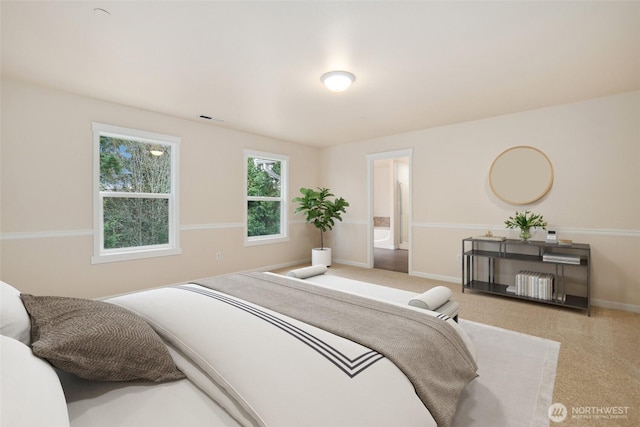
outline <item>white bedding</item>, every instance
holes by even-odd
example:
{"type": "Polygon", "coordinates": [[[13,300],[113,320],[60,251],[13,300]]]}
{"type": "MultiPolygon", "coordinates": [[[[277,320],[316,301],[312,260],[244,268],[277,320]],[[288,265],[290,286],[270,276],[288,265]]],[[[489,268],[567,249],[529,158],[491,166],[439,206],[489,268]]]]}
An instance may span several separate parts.
{"type": "MultiPolygon", "coordinates": [[[[244,426],[298,427],[383,426],[436,426],[435,421],[416,394],[412,384],[396,366],[377,352],[291,318],[223,294],[215,298],[201,295],[217,292],[191,284],[190,289],[164,288],[130,294],[106,300],[131,309],[145,318],[164,339],[176,364],[189,378],[161,384],[102,382],[83,380],[73,375],[58,372],[66,396],[70,425],[76,427],[129,426],[150,425],[167,427],[176,425],[237,427],[244,426]]],[[[408,306],[407,301],[417,294],[330,276],[313,278],[323,283],[312,285],[305,279],[306,286],[329,287],[397,304],[442,318],[440,314],[408,306]]],[[[448,322],[459,332],[474,358],[475,353],[470,340],[451,318],[448,322]]]]}
{"type": "Polygon", "coordinates": [[[84,380],[69,374],[59,373],[66,398],[69,417],[71,427],[134,427],[143,426],[166,427],[186,426],[193,427],[239,427],[240,425],[213,400],[188,379],[159,384],[106,382],[84,380]]]}
{"type": "MultiPolygon", "coordinates": [[[[321,274],[301,280],[293,278],[291,279],[306,283],[310,283],[328,288],[351,293],[382,301],[398,304],[403,306],[407,306],[410,300],[418,294],[413,292],[374,284],[327,274],[321,274]]],[[[265,273],[269,275],[275,273],[265,273]]]]}
{"type": "MultiPolygon", "coordinates": [[[[386,358],[380,358],[364,369],[356,363],[341,363],[337,352],[353,360],[370,353],[370,349],[305,324],[251,304],[243,303],[243,310],[214,298],[203,298],[200,294],[173,288],[166,288],[114,298],[109,301],[131,309],[148,320],[162,336],[191,360],[199,361],[199,367],[216,383],[224,388],[237,404],[227,401],[226,409],[233,413],[242,408],[258,425],[279,427],[326,426],[435,426],[434,420],[416,395],[412,385],[403,373],[386,358]],[[283,328],[296,328],[324,343],[322,352],[290,333],[283,333],[283,328]],[[277,316],[276,325],[248,311],[257,307],[266,317],[277,316]]],[[[178,360],[178,367],[186,371],[184,363],[190,364],[189,359],[178,360]]],[[[236,420],[246,426],[246,420],[236,420]]],[[[199,285],[187,285],[194,288],[199,285]]]]}

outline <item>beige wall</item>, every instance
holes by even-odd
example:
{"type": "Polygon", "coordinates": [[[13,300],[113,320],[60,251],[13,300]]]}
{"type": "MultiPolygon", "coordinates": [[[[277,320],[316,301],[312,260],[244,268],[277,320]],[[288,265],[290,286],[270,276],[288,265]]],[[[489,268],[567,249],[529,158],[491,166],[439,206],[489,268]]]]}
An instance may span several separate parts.
{"type": "Polygon", "coordinates": [[[301,217],[290,216],[290,243],[245,248],[242,243],[242,194],[243,148],[290,155],[290,189],[292,197],[300,186],[325,186],[351,203],[345,218],[327,237],[336,261],[365,266],[369,264],[369,225],[367,154],[407,149],[413,149],[412,180],[412,274],[460,282],[460,239],[491,230],[515,237],[515,231],[502,230],[502,222],[517,209],[529,208],[545,215],[552,229],[558,230],[560,237],[593,245],[592,294],[596,304],[636,310],[640,309],[640,232],[637,217],[640,206],[640,91],[577,103],[353,143],[321,150],[122,106],[8,80],[2,81],[0,278],[28,292],[86,297],[101,296],[230,272],[291,264],[307,260],[318,239],[316,230],[304,224],[301,217]],[[182,255],[152,259],[92,265],[92,121],[182,137],[180,170],[182,255]],[[521,207],[507,205],[492,194],[486,178],[492,161],[501,151],[515,145],[532,145],[546,152],[553,164],[556,178],[549,195],[534,204],[521,207]],[[224,255],[221,261],[214,260],[218,250],[224,255]]]}
{"type": "Polygon", "coordinates": [[[376,195],[373,202],[373,215],[377,217],[391,217],[391,165],[391,160],[376,160],[373,173],[374,191],[376,195]]]}
{"type": "Polygon", "coordinates": [[[1,227],[0,278],[25,292],[84,297],[95,297],[237,271],[290,264],[308,259],[316,237],[315,232],[290,210],[290,242],[271,245],[243,247],[243,148],[290,155],[290,194],[297,193],[299,186],[319,186],[318,149],[239,132],[135,109],[4,79],[1,89],[2,112],[1,171],[1,227]],[[182,255],[151,259],[92,265],[90,260],[93,253],[92,221],[92,121],[182,137],[180,159],[180,211],[182,255]],[[215,254],[222,251],[222,260],[216,261],[215,254]]]}
{"type": "MultiPolygon", "coordinates": [[[[412,173],[413,196],[412,225],[412,274],[441,279],[459,283],[461,274],[458,256],[461,251],[460,239],[492,229],[494,233],[517,237],[516,231],[503,229],[503,221],[516,210],[530,209],[543,214],[560,237],[592,245],[592,297],[596,304],[640,311],[640,189],[640,91],[593,100],[381,138],[325,149],[322,154],[322,182],[351,203],[349,214],[334,236],[335,257],[346,263],[365,266],[369,262],[368,229],[367,154],[413,148],[412,173]],[[526,206],[509,205],[492,194],[488,182],[488,173],[494,158],[504,150],[515,145],[531,145],[547,153],[554,167],[555,179],[552,189],[543,199],[526,206]]],[[[544,240],[545,232],[540,230],[535,238],[544,240]]]]}

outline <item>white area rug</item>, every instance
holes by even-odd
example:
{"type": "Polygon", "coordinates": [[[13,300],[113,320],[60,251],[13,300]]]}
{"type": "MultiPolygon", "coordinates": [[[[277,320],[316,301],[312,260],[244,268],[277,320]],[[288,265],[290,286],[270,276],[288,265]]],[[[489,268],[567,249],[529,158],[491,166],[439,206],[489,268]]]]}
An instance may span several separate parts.
{"type": "Polygon", "coordinates": [[[550,422],[547,412],[552,400],[560,343],[545,339],[461,319],[459,324],[468,334],[475,344],[478,360],[478,377],[467,386],[462,395],[452,426],[457,427],[484,427],[489,426],[528,427],[549,426],[550,422]]]}

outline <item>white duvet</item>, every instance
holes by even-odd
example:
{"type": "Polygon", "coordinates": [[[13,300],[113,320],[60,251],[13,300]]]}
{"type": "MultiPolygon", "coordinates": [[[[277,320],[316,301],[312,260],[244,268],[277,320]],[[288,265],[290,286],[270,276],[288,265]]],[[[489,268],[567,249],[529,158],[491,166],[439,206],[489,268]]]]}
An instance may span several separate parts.
{"type": "Polygon", "coordinates": [[[242,426],[292,427],[389,426],[436,426],[435,422],[416,394],[411,383],[394,364],[367,348],[319,329],[244,301],[222,295],[198,285],[184,285],[192,289],[163,288],[113,298],[108,301],[131,309],[149,321],[170,346],[179,368],[197,385],[211,396],[242,426]]]}

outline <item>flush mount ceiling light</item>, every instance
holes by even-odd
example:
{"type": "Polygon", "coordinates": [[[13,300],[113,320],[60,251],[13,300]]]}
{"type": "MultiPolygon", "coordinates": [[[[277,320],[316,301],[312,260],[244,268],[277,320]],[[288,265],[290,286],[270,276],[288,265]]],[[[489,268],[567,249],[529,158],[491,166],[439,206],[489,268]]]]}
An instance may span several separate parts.
{"type": "Polygon", "coordinates": [[[326,73],[321,76],[321,80],[329,90],[336,92],[341,92],[345,90],[355,81],[355,77],[353,74],[346,71],[332,71],[326,73]]]}

